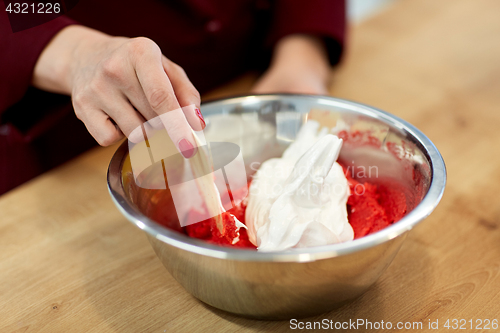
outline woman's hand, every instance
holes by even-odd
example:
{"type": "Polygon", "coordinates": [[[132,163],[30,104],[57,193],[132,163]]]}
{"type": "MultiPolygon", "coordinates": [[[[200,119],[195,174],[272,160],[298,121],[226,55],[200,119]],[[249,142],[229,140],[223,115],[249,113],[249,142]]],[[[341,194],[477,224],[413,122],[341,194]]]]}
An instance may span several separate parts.
{"type": "Polygon", "coordinates": [[[275,47],[271,64],[269,68],[256,83],[252,90],[253,93],[290,93],[313,94],[328,94],[327,86],[330,70],[326,51],[322,41],[317,37],[305,35],[290,35],[280,40],[275,47]]]}
{"type": "Polygon", "coordinates": [[[201,130],[206,126],[199,110],[200,97],[198,92],[189,80],[182,68],[165,57],[158,46],[151,40],[143,37],[135,38],[113,37],[82,26],[69,26],[58,33],[41,54],[34,71],[33,84],[38,88],[59,93],[71,94],[76,115],[81,120],[98,143],[104,146],[110,145],[122,139],[124,135],[134,142],[140,141],[143,135],[141,125],[154,118],[150,123],[155,127],[159,127],[163,124],[173,141],[186,158],[194,156],[196,146],[191,129],[201,130]]]}

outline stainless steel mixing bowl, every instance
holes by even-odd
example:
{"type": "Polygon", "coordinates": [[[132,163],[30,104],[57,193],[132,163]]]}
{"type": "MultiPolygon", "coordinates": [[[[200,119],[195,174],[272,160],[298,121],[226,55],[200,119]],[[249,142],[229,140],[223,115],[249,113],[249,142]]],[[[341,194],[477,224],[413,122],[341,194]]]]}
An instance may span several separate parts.
{"type": "MultiPolygon", "coordinates": [[[[223,141],[237,143],[240,147],[249,177],[257,164],[271,157],[279,156],[294,138],[301,124],[312,118],[351,137],[344,144],[340,158],[346,165],[351,164],[357,168],[377,167],[377,177],[392,177],[409,189],[407,202],[413,209],[400,221],[378,232],[350,242],[320,247],[295,249],[284,252],[262,253],[256,251],[214,246],[165,227],[152,219],[153,212],[173,210],[172,206],[158,201],[158,193],[169,190],[149,190],[137,186],[131,174],[128,144],[124,143],[117,151],[111,161],[108,172],[108,186],[112,199],[125,217],[145,232],[158,257],[173,277],[190,293],[207,304],[238,315],[267,319],[284,319],[310,316],[329,311],[359,296],[371,286],[389,265],[397,253],[409,230],[431,213],[442,197],[446,180],[445,163],[433,143],[421,132],[410,124],[392,115],[369,106],[330,97],[279,94],[236,97],[205,103],[201,107],[208,123],[205,132],[207,141],[223,141]]],[[[157,174],[154,165],[142,173],[157,174]]]]}

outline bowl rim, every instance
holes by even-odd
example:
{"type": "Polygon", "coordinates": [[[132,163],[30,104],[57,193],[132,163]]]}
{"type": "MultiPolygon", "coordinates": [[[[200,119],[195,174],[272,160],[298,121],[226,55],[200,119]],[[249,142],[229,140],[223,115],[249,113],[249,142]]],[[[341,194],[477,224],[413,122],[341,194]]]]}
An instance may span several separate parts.
{"type": "Polygon", "coordinates": [[[127,139],[122,143],[113,156],[108,167],[107,178],[108,190],[113,201],[123,215],[131,222],[154,238],[177,248],[187,251],[214,258],[243,261],[292,262],[307,262],[345,255],[367,249],[391,240],[410,230],[433,211],[443,196],[446,182],[446,168],[443,158],[433,143],[417,128],[401,118],[371,106],[353,101],[328,96],[316,95],[288,94],[253,94],[227,97],[203,102],[202,107],[210,104],[224,102],[229,104],[241,99],[257,97],[262,100],[275,100],[281,97],[295,97],[313,99],[317,103],[339,107],[377,119],[410,135],[421,147],[429,160],[431,171],[431,182],[427,193],[419,204],[399,221],[375,233],[347,242],[317,247],[290,249],[285,251],[267,252],[259,252],[253,249],[244,249],[218,246],[180,233],[158,224],[134,208],[132,202],[127,197],[123,188],[121,171],[124,160],[128,153],[128,144],[127,139]]]}

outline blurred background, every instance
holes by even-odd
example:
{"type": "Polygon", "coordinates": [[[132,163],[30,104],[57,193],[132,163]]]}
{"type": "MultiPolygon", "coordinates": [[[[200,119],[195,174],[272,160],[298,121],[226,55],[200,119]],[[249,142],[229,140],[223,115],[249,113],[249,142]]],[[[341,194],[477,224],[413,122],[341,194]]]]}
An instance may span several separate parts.
{"type": "Polygon", "coordinates": [[[348,0],[347,3],[348,16],[351,22],[355,24],[375,14],[384,9],[397,0],[348,0]]]}

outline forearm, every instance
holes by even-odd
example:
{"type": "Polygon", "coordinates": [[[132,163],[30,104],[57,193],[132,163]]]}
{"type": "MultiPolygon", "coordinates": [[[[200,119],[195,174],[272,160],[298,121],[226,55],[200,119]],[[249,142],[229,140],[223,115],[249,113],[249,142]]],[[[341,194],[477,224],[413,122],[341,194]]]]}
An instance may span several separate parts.
{"type": "Polygon", "coordinates": [[[85,47],[86,43],[96,43],[110,37],[96,30],[74,24],[63,29],[58,33],[54,37],[46,46],[37,61],[34,70],[32,80],[32,85],[43,90],[58,93],[70,95],[72,90],[71,78],[73,66],[73,62],[78,58],[74,56],[78,52],[85,52],[85,47]]]}

